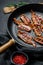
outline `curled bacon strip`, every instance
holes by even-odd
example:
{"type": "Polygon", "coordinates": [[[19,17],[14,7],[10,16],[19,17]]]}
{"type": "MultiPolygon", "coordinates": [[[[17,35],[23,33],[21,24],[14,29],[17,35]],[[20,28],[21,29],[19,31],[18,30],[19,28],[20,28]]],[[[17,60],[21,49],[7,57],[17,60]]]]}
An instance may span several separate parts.
{"type": "Polygon", "coordinates": [[[26,15],[22,14],[20,18],[24,23],[25,25],[29,25],[29,24],[31,21],[30,20],[26,15]]]}
{"type": "Polygon", "coordinates": [[[37,36],[41,36],[41,29],[39,19],[35,12],[31,11],[32,17],[32,21],[33,29],[35,33],[37,36]]]}
{"type": "Polygon", "coordinates": [[[41,23],[41,29],[43,33],[43,25],[41,23]]]}
{"type": "Polygon", "coordinates": [[[41,19],[41,29],[43,33],[43,19],[41,19]]]}
{"type": "Polygon", "coordinates": [[[43,37],[38,37],[34,38],[35,41],[41,44],[43,44],[43,37]]]}
{"type": "Polygon", "coordinates": [[[31,10],[32,20],[35,25],[40,25],[40,21],[38,15],[37,16],[35,12],[31,10]]]}
{"type": "Polygon", "coordinates": [[[37,36],[41,36],[41,30],[39,26],[32,24],[33,28],[34,31],[37,36]]]}
{"type": "Polygon", "coordinates": [[[41,24],[43,24],[43,18],[41,21],[41,24]]]}
{"type": "Polygon", "coordinates": [[[34,41],[32,41],[32,37],[25,32],[20,30],[18,30],[18,37],[24,41],[25,42],[34,46],[35,47],[36,47],[36,43],[35,45],[34,41]]]}
{"type": "Polygon", "coordinates": [[[18,28],[22,30],[29,31],[31,31],[31,27],[26,25],[22,22],[21,21],[16,19],[15,17],[14,19],[14,21],[17,25],[18,23],[18,28]]]}
{"type": "Polygon", "coordinates": [[[18,27],[19,29],[27,31],[27,32],[31,31],[31,28],[28,26],[21,24],[22,25],[18,25],[18,27]]]}
{"type": "Polygon", "coordinates": [[[19,20],[18,20],[15,18],[13,18],[14,23],[16,23],[17,25],[24,24],[19,20]]]}

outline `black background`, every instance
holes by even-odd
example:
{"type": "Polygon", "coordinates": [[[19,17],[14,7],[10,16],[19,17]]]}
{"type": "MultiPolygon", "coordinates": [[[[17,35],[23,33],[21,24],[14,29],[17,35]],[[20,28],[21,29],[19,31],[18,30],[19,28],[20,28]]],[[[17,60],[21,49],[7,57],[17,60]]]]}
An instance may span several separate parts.
{"type": "MultiPolygon", "coordinates": [[[[18,3],[20,1],[24,1],[30,3],[40,3],[38,2],[42,3],[43,1],[43,0],[0,0],[0,36],[2,34],[6,35],[7,33],[7,24],[8,18],[11,13],[9,14],[4,14],[3,11],[3,7],[4,7],[8,4],[14,3],[18,3]]],[[[4,53],[0,54],[0,65],[13,65],[9,63],[11,62],[9,61],[10,60],[8,55],[8,58],[6,54],[7,54],[11,55],[9,54],[13,52],[8,53],[10,52],[8,50],[4,53]],[[6,59],[6,57],[7,57],[7,58],[6,59]]],[[[31,62],[33,63],[27,64],[30,65],[43,65],[43,61],[36,60],[36,61],[31,62]]],[[[11,49],[11,48],[10,47],[10,49],[11,49]]],[[[12,49],[13,49],[13,48],[12,47],[12,49]]]]}

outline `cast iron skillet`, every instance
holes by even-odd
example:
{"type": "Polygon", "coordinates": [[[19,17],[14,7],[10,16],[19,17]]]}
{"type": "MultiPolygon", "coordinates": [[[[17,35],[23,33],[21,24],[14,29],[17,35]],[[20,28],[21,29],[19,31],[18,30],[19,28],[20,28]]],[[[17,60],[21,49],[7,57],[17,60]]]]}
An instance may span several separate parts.
{"type": "MultiPolygon", "coordinates": [[[[32,10],[36,12],[38,14],[42,16],[43,16],[43,5],[41,4],[28,4],[26,5],[25,5],[16,9],[10,16],[8,20],[7,26],[7,30],[9,34],[11,37],[12,38],[20,45],[25,47],[27,49],[31,51],[37,51],[35,52],[42,51],[43,49],[43,45],[41,45],[38,43],[36,43],[37,47],[35,48],[31,45],[24,42],[17,37],[17,29],[18,31],[17,26],[13,21],[13,19],[15,16],[18,20],[20,16],[20,15],[24,13],[26,15],[30,18],[31,16],[30,11],[32,10]]],[[[34,38],[35,36],[34,32],[32,32],[28,34],[32,35],[34,38]]],[[[9,46],[12,44],[10,43],[11,44],[7,46],[9,46]]],[[[43,36],[43,33],[42,34],[43,36]]],[[[11,42],[12,42],[12,41],[11,40],[11,42]]]]}

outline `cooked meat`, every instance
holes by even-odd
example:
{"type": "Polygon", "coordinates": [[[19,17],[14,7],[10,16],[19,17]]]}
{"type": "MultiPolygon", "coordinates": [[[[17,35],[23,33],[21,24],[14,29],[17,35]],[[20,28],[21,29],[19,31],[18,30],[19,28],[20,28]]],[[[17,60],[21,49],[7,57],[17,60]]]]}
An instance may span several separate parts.
{"type": "Polygon", "coordinates": [[[23,22],[24,24],[31,27],[32,28],[31,20],[24,14],[22,14],[20,18],[23,22]]]}
{"type": "Polygon", "coordinates": [[[19,27],[18,28],[22,30],[29,31],[27,32],[31,31],[31,28],[29,26],[22,24],[17,26],[19,27]]]}
{"type": "Polygon", "coordinates": [[[15,18],[13,18],[14,23],[16,23],[18,25],[23,24],[22,21],[18,20],[15,18]]]}
{"type": "Polygon", "coordinates": [[[18,37],[24,41],[25,42],[34,46],[35,47],[36,47],[36,43],[35,45],[34,41],[32,41],[32,37],[25,32],[20,30],[18,30],[18,37]]]}
{"type": "Polygon", "coordinates": [[[29,25],[29,24],[31,21],[30,20],[26,15],[22,14],[20,18],[24,23],[25,25],[29,25]]]}
{"type": "Polygon", "coordinates": [[[35,12],[31,10],[31,12],[32,20],[34,24],[39,26],[40,25],[40,21],[38,15],[37,16],[35,12]]]}
{"type": "Polygon", "coordinates": [[[41,36],[41,30],[39,26],[35,25],[32,23],[32,28],[34,32],[37,36],[41,36]]]}
{"type": "Polygon", "coordinates": [[[38,20],[42,20],[42,17],[40,16],[36,16],[40,19],[38,20]]]}
{"type": "Polygon", "coordinates": [[[38,38],[42,40],[43,40],[43,36],[39,36],[41,37],[36,37],[38,38]]]}
{"type": "Polygon", "coordinates": [[[18,28],[22,30],[29,31],[31,31],[31,27],[26,25],[21,21],[16,19],[15,17],[14,20],[14,21],[17,25],[18,23],[18,28]]]}
{"type": "Polygon", "coordinates": [[[41,19],[41,30],[43,33],[43,19],[41,19]]]}
{"type": "Polygon", "coordinates": [[[34,38],[35,41],[41,44],[43,44],[43,37],[38,37],[34,38]]]}
{"type": "Polygon", "coordinates": [[[42,31],[43,33],[43,22],[42,17],[37,15],[37,20],[39,20],[39,21],[40,26],[38,26],[40,29],[40,33],[42,31]]]}
{"type": "Polygon", "coordinates": [[[41,24],[41,30],[43,33],[43,24],[41,24]]]}
{"type": "Polygon", "coordinates": [[[43,19],[41,19],[41,24],[43,24],[43,19]]]}
{"type": "Polygon", "coordinates": [[[42,32],[43,32],[43,20],[41,16],[36,15],[36,18],[39,23],[40,26],[39,26],[42,32]]]}
{"type": "Polygon", "coordinates": [[[35,33],[37,36],[41,36],[41,27],[39,21],[38,15],[36,15],[36,13],[32,11],[31,10],[32,18],[32,23],[31,21],[33,28],[33,29],[35,33]]]}

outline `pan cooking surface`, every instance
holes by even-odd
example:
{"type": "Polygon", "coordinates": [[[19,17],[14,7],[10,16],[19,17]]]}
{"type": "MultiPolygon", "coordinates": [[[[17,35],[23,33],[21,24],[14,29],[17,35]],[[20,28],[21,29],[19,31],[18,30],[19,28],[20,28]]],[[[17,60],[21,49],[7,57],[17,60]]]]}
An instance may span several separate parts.
{"type": "MultiPolygon", "coordinates": [[[[30,14],[31,9],[37,13],[35,14],[37,14],[43,17],[43,6],[42,8],[43,5],[35,4],[29,4],[31,5],[26,5],[19,8],[15,11],[13,12],[9,18],[8,23],[8,31],[11,37],[13,37],[16,41],[17,43],[23,46],[30,47],[28,48],[33,48],[33,46],[24,42],[17,37],[17,29],[18,31],[17,25],[13,22],[13,18],[16,17],[18,19],[20,19],[20,15],[23,14],[24,14],[28,17],[31,18],[31,12],[30,14]]],[[[32,31],[27,33],[33,37],[35,37],[36,36],[34,32],[32,31]]],[[[36,43],[38,49],[38,47],[43,47],[43,45],[41,45],[38,43],[36,43]]],[[[43,32],[42,35],[43,37],[43,32]]]]}

